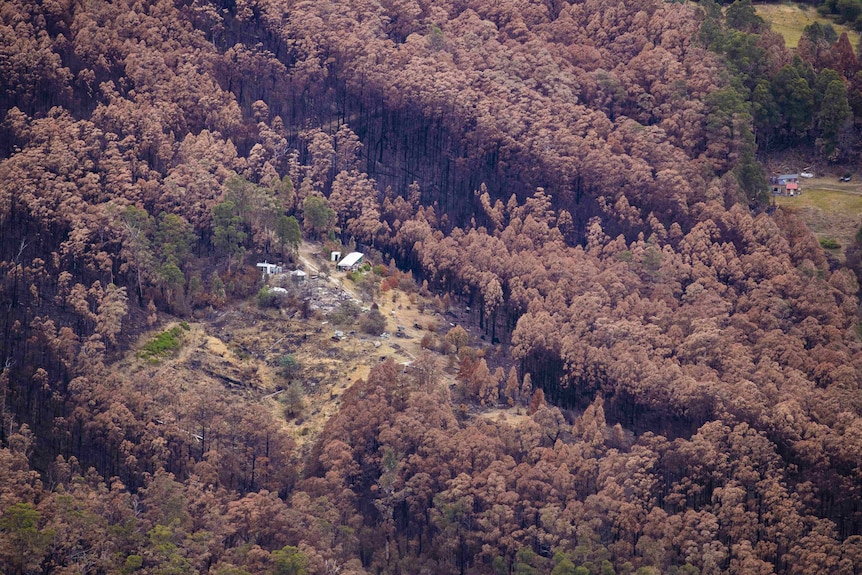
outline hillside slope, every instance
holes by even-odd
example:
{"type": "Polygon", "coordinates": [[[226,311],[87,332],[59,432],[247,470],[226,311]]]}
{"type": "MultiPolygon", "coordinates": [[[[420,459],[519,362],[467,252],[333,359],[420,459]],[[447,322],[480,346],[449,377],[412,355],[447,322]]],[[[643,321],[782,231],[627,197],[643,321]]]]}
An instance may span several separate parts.
{"type": "MultiPolygon", "coordinates": [[[[765,126],[743,94],[772,73],[801,86],[806,71],[770,33],[739,30],[755,23],[696,6],[647,0],[608,2],[453,1],[33,2],[14,0],[0,6],[0,301],[0,477],[0,562],[6,572],[177,573],[805,573],[862,571],[862,367],[856,275],[829,260],[814,237],[791,212],[764,209],[765,174],[755,160],[755,131],[765,126]],[[339,251],[363,250],[373,267],[351,277],[369,308],[312,309],[318,290],[275,298],[262,292],[257,260],[299,265],[302,238],[339,251]],[[396,299],[394,307],[428,306],[405,325],[413,353],[380,339],[333,341],[322,321],[391,322],[393,287],[407,292],[416,277],[422,299],[396,299]],[[281,369],[309,394],[304,412],[291,385],[278,396],[281,369]],[[145,360],[137,351],[177,347],[178,355],[145,360]],[[414,360],[409,368],[377,355],[414,360]]],[[[797,117],[780,117],[772,142],[841,134],[822,122],[791,132],[797,117]]],[[[817,68],[809,80],[835,97],[845,80],[817,68]]]]}

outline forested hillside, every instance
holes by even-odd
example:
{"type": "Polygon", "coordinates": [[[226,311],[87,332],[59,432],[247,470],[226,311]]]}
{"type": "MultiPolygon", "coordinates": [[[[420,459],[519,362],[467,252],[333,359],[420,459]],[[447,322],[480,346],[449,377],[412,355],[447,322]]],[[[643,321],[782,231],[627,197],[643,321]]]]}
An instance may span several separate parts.
{"type": "MultiPolygon", "coordinates": [[[[846,38],[811,29],[795,55],[740,1],[723,12],[714,4],[592,0],[359,0],[329,1],[10,0],[0,6],[0,573],[34,573],[329,573],[775,574],[862,573],[862,353],[857,274],[829,261],[817,241],[794,215],[766,208],[766,176],[756,156],[762,150],[806,145],[826,161],[850,161],[859,154],[853,126],[862,100],[858,62],[846,38]],[[145,329],[160,330],[165,319],[207,319],[259,292],[258,260],[293,261],[300,238],[362,248],[395,285],[412,273],[428,292],[469,310],[473,329],[517,366],[495,369],[460,331],[407,369],[385,360],[341,396],[341,408],[306,451],[298,449],[278,413],[233,386],[252,385],[248,373],[207,387],[117,366],[145,329]],[[492,408],[520,416],[484,417],[492,408]]],[[[184,338],[182,324],[151,339],[153,354],[184,338]]]]}

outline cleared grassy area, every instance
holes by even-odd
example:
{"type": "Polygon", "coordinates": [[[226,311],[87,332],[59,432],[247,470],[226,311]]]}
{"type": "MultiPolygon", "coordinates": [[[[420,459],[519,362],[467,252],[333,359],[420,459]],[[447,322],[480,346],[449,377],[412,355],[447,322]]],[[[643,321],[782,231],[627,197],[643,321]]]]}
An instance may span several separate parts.
{"type": "Polygon", "coordinates": [[[836,248],[827,250],[842,259],[845,248],[853,242],[857,231],[862,223],[862,193],[855,191],[840,191],[805,187],[803,195],[795,197],[776,197],[776,203],[784,209],[788,209],[799,215],[819,240],[834,240],[840,245],[836,248]]]}
{"type": "Polygon", "coordinates": [[[837,24],[826,18],[820,16],[813,7],[789,3],[783,4],[759,4],[755,6],[757,14],[769,22],[773,30],[779,33],[784,37],[786,45],[791,48],[796,48],[803,31],[806,26],[815,22],[830,23],[839,35],[846,31],[852,46],[858,46],[859,40],[859,33],[845,26],[837,24]]]}
{"type": "Polygon", "coordinates": [[[803,194],[797,197],[778,197],[776,202],[780,205],[794,208],[805,207],[812,207],[828,213],[833,213],[853,215],[862,215],[862,194],[850,193],[839,191],[819,189],[810,189],[806,188],[803,194]]]}

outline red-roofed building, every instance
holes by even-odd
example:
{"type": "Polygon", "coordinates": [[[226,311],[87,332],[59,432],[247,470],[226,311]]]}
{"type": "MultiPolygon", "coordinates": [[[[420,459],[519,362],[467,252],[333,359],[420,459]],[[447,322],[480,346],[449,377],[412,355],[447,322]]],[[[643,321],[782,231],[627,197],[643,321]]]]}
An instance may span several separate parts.
{"type": "Polygon", "coordinates": [[[786,174],[776,177],[770,178],[770,184],[773,195],[790,196],[795,196],[801,194],[801,190],[797,174],[786,174]]]}

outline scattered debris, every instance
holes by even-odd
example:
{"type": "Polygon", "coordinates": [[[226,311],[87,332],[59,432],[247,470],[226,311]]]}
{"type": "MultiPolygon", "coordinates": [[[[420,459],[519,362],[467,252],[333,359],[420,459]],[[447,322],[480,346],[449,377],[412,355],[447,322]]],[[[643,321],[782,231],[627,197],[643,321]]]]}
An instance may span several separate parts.
{"type": "Polygon", "coordinates": [[[306,281],[302,282],[301,295],[303,299],[308,305],[309,311],[318,311],[324,315],[328,314],[337,308],[342,302],[351,301],[358,304],[358,301],[350,294],[341,289],[339,285],[328,281],[324,278],[320,276],[308,276],[306,281]]]}

